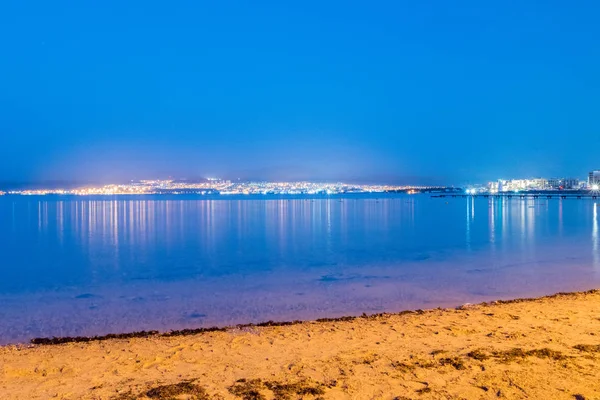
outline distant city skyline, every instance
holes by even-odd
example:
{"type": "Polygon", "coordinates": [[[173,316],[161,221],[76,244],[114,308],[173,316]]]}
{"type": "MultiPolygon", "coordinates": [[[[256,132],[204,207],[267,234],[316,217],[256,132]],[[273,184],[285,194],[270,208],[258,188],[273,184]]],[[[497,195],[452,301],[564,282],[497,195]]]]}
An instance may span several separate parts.
{"type": "Polygon", "coordinates": [[[402,191],[411,194],[416,190],[442,189],[463,190],[468,194],[529,191],[560,190],[589,190],[598,191],[600,187],[600,170],[590,170],[585,178],[563,176],[549,177],[531,177],[527,178],[517,177],[493,179],[487,182],[469,183],[463,185],[445,184],[399,184],[391,182],[372,183],[338,180],[259,180],[228,179],[219,177],[205,177],[192,179],[171,177],[163,178],[129,180],[125,182],[113,182],[106,184],[79,183],[73,182],[60,182],[29,184],[0,184],[0,194],[39,195],[53,194],[66,195],[101,195],[124,194],[184,194],[189,193],[204,194],[331,194],[368,192],[377,193],[402,191]]]}
{"type": "Polygon", "coordinates": [[[136,195],[159,194],[240,195],[265,195],[269,194],[282,195],[296,195],[305,194],[310,195],[356,193],[379,193],[403,191],[412,194],[416,192],[412,189],[422,190],[441,189],[437,187],[385,185],[365,185],[340,182],[328,183],[303,181],[285,182],[271,182],[235,181],[216,179],[207,179],[203,181],[167,180],[149,180],[133,181],[122,184],[114,184],[98,186],[86,186],[69,189],[65,188],[37,188],[31,189],[9,190],[7,194],[16,195],[75,195],[79,196],[92,195],[136,195]]]}
{"type": "Polygon", "coordinates": [[[28,182],[0,182],[0,189],[9,190],[48,189],[63,189],[68,190],[89,187],[101,187],[107,185],[126,185],[133,182],[154,181],[192,182],[221,181],[226,181],[234,183],[257,183],[308,182],[318,184],[336,184],[340,183],[363,186],[378,186],[384,185],[402,187],[479,187],[497,184],[502,181],[507,182],[513,181],[517,185],[531,185],[541,188],[541,186],[560,187],[573,188],[580,184],[600,184],[600,170],[590,170],[583,176],[569,176],[565,175],[547,176],[510,177],[504,176],[486,181],[480,181],[468,180],[458,183],[435,180],[425,181],[408,177],[400,182],[393,179],[388,180],[334,179],[295,179],[291,180],[279,179],[253,179],[231,178],[218,176],[208,177],[178,177],[174,176],[160,177],[151,177],[140,179],[127,179],[112,181],[66,180],[28,182]]]}

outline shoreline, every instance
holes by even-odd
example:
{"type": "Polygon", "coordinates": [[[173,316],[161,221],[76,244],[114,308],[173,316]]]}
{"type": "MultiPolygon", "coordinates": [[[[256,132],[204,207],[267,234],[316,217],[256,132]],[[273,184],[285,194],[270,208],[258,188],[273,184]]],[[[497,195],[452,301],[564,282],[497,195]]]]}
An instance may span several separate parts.
{"type": "Polygon", "coordinates": [[[511,398],[600,399],[600,289],[580,292],[562,293],[535,298],[521,298],[466,305],[456,308],[420,310],[306,321],[253,324],[199,331],[181,331],[137,337],[99,337],[82,341],[0,346],[0,394],[9,399],[80,399],[135,400],[182,398],[209,399],[368,399],[511,398]]]}
{"type": "MultiPolygon", "coordinates": [[[[472,281],[449,288],[426,290],[423,286],[401,282],[401,276],[392,275],[389,265],[373,270],[373,274],[386,279],[367,281],[368,285],[341,276],[338,281],[313,284],[314,278],[303,276],[302,281],[291,290],[283,290],[292,286],[289,281],[280,282],[282,274],[260,277],[265,284],[259,291],[248,287],[238,296],[231,290],[218,290],[218,297],[210,298],[203,289],[196,295],[199,285],[192,280],[161,283],[159,291],[156,284],[141,284],[126,286],[105,286],[73,289],[60,292],[37,292],[30,295],[0,296],[0,303],[4,303],[3,322],[0,326],[0,345],[27,344],[34,338],[40,343],[54,337],[62,339],[72,337],[85,341],[95,336],[106,337],[137,337],[173,331],[190,330],[197,332],[209,328],[232,328],[271,321],[282,322],[304,321],[366,314],[395,313],[411,310],[437,308],[454,308],[466,303],[479,303],[520,298],[534,298],[560,292],[580,292],[599,287],[597,279],[563,279],[562,284],[551,284],[559,278],[556,274],[550,275],[549,269],[558,270],[556,266],[547,263],[544,270],[548,278],[537,287],[508,287],[508,280],[496,278],[495,285],[504,289],[491,294],[481,293],[465,294],[485,283],[472,281]]],[[[202,284],[201,288],[220,287],[222,281],[213,280],[202,284]]],[[[582,273],[578,264],[570,264],[572,273],[578,276],[582,273]]],[[[440,282],[450,278],[439,276],[440,282]]]]}
{"type": "MultiPolygon", "coordinates": [[[[381,317],[399,316],[409,314],[423,314],[428,312],[453,309],[439,307],[430,309],[405,310],[397,312],[387,312],[368,314],[343,316],[339,317],[310,319],[306,320],[278,321],[271,320],[255,323],[250,323],[222,326],[217,326],[164,331],[157,330],[110,333],[102,335],[86,336],[34,337],[27,343],[11,343],[0,346],[0,347],[36,345],[55,345],[71,343],[84,343],[109,340],[141,338],[154,338],[199,335],[212,332],[225,332],[238,329],[288,326],[309,323],[342,322],[352,321],[361,318],[365,319],[381,317]]],[[[590,289],[590,290],[571,292],[560,292],[538,297],[528,297],[505,300],[496,300],[478,303],[467,303],[454,308],[459,310],[470,307],[531,302],[554,298],[600,293],[600,289],[590,289]]]]}

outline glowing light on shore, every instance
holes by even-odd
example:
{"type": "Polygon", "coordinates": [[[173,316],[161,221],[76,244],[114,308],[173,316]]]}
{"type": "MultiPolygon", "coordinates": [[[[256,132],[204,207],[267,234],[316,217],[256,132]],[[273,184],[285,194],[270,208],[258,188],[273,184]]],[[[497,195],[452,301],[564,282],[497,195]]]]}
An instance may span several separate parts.
{"type": "MultiPolygon", "coordinates": [[[[79,196],[128,195],[169,194],[211,194],[234,195],[331,195],[349,193],[368,193],[407,192],[411,194],[425,190],[440,189],[446,189],[437,187],[406,185],[407,186],[349,184],[340,182],[334,183],[319,183],[303,181],[287,182],[234,182],[213,178],[200,182],[192,182],[169,180],[150,180],[132,181],[126,184],[111,184],[98,187],[86,187],[69,190],[57,189],[48,189],[13,191],[8,194],[23,195],[75,195],[79,196]]],[[[475,194],[475,188],[471,192],[475,194]]]]}

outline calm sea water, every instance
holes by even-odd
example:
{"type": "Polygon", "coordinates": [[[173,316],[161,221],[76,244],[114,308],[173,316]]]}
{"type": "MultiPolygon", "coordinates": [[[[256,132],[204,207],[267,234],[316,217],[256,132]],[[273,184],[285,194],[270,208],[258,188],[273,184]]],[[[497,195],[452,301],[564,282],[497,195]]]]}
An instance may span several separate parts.
{"type": "Polygon", "coordinates": [[[88,335],[148,329],[164,330],[274,320],[290,320],[409,309],[454,306],[467,302],[547,294],[600,287],[600,258],[597,203],[593,200],[432,198],[427,195],[354,195],[323,198],[161,196],[93,198],[81,197],[0,197],[0,343],[20,342],[40,336],[88,335]]]}

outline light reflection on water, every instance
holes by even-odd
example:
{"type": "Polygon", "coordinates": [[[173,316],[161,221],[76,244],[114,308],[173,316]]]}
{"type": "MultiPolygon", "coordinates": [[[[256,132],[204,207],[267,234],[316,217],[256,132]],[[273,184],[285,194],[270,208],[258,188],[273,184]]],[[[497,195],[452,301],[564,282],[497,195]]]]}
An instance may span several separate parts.
{"type": "Polygon", "coordinates": [[[5,197],[0,200],[0,342],[22,341],[32,336],[103,333],[126,330],[179,328],[264,320],[305,318],[442,306],[493,299],[593,288],[600,282],[597,205],[591,200],[450,198],[393,195],[355,196],[322,198],[262,198],[229,199],[186,196],[121,198],[5,197]]]}

